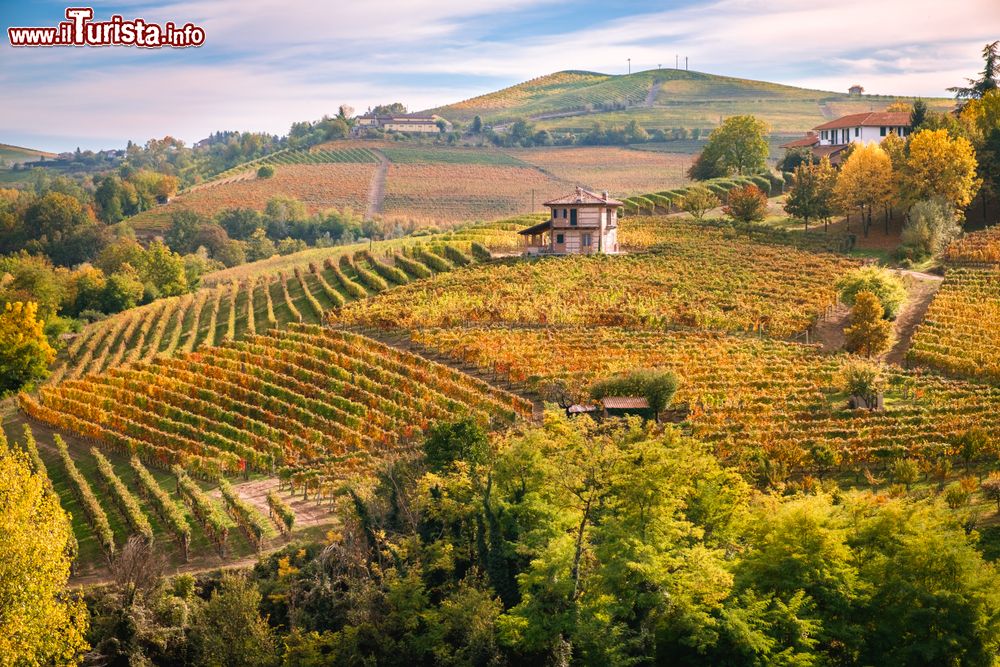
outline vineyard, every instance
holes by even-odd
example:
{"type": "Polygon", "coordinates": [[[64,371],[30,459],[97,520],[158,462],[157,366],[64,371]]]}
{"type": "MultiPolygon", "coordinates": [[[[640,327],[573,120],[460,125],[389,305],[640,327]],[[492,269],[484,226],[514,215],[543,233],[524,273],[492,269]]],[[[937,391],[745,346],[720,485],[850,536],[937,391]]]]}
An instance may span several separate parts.
{"type": "Polygon", "coordinates": [[[943,259],[950,264],[956,265],[971,264],[1000,264],[1000,225],[995,225],[982,230],[968,234],[950,244],[943,253],[943,259]]]}
{"type": "MultiPolygon", "coordinates": [[[[179,195],[168,204],[151,209],[129,219],[136,230],[147,232],[165,230],[170,224],[172,214],[180,209],[191,210],[204,215],[211,216],[227,208],[251,208],[262,211],[270,199],[276,196],[287,196],[301,201],[311,213],[332,208],[364,211],[367,204],[368,188],[376,167],[374,162],[324,162],[318,163],[298,162],[280,165],[271,178],[260,179],[251,171],[204,185],[179,195]]],[[[313,154],[301,153],[303,161],[313,154]]]]}
{"type": "Polygon", "coordinates": [[[343,308],[335,317],[338,323],[390,329],[445,327],[468,323],[490,324],[611,325],[647,329],[682,327],[763,333],[786,338],[810,328],[818,314],[837,300],[832,283],[854,263],[836,255],[807,253],[790,248],[726,238],[721,234],[701,235],[695,227],[680,225],[671,239],[650,253],[621,256],[572,256],[490,264],[434,277],[343,308]]]}
{"type": "Polygon", "coordinates": [[[432,420],[466,413],[485,424],[504,424],[531,413],[531,403],[447,367],[385,346],[363,336],[306,325],[294,325],[283,331],[273,330],[191,353],[140,362],[42,389],[37,398],[21,394],[21,408],[33,419],[99,444],[104,450],[137,457],[147,466],[167,470],[171,465],[207,479],[249,471],[273,474],[281,467],[296,466],[319,471],[328,479],[342,479],[363,469],[371,456],[411,446],[432,420]]]}
{"type": "MultiPolygon", "coordinates": [[[[517,222],[507,222],[454,233],[397,243],[380,244],[374,255],[367,254],[358,261],[341,264],[349,255],[365,252],[366,245],[345,246],[307,251],[305,255],[267,271],[253,265],[236,268],[244,273],[230,273],[209,282],[212,286],[184,296],[158,300],[93,324],[75,339],[66,351],[65,362],[56,369],[49,381],[54,384],[64,379],[75,379],[126,363],[150,361],[156,357],[191,351],[291,322],[302,323],[319,323],[327,310],[382,290],[358,283],[359,273],[370,272],[374,264],[397,261],[400,252],[420,240],[437,243],[452,242],[467,251],[474,241],[501,244],[514,236],[508,229],[517,222]]],[[[415,274],[396,274],[395,279],[401,283],[424,275],[418,267],[415,274]]],[[[419,259],[404,260],[423,267],[419,259]]]]}
{"type": "Polygon", "coordinates": [[[494,219],[538,210],[543,202],[565,193],[567,185],[531,167],[517,166],[494,166],[483,164],[469,164],[423,163],[403,164],[394,163],[389,166],[383,212],[388,217],[412,217],[445,222],[494,219]]]}
{"type": "Polygon", "coordinates": [[[1000,271],[994,268],[990,270],[970,269],[954,269],[947,272],[945,281],[933,300],[924,320],[918,328],[908,354],[908,361],[935,368],[950,374],[1000,383],[1000,307],[1000,271]]]}
{"type": "Polygon", "coordinates": [[[612,327],[457,328],[411,331],[412,341],[422,347],[506,376],[546,395],[556,382],[577,399],[584,397],[584,389],[595,379],[634,368],[657,367],[674,369],[681,382],[674,404],[682,408],[695,436],[713,444],[722,457],[758,472],[761,465],[780,466],[786,472],[798,470],[821,471],[823,465],[857,473],[866,468],[878,468],[898,457],[915,457],[932,463],[938,457],[957,457],[955,438],[975,427],[994,434],[1000,426],[1000,389],[891,367],[887,370],[886,411],[850,410],[838,378],[844,357],[823,355],[814,347],[762,338],[695,332],[644,332],[612,327]],[[817,457],[827,451],[835,452],[834,463],[817,457]]]}
{"type": "Polygon", "coordinates": [[[650,192],[683,185],[689,182],[686,173],[693,160],[691,155],[653,151],[642,151],[610,146],[596,147],[537,148],[508,151],[521,161],[538,167],[556,178],[571,184],[598,190],[607,190],[619,197],[650,192]]]}
{"type": "MultiPolygon", "coordinates": [[[[676,242],[683,238],[685,243],[712,242],[745,242],[748,237],[746,231],[735,226],[724,220],[708,220],[696,221],[686,217],[650,216],[629,216],[619,224],[618,238],[621,247],[629,251],[644,250],[676,242]]],[[[825,232],[820,228],[807,232],[762,225],[752,229],[751,238],[756,243],[761,244],[791,246],[802,250],[838,252],[844,248],[844,235],[825,232]]]]}
{"type": "Polygon", "coordinates": [[[75,543],[72,550],[75,573],[81,577],[99,573],[132,536],[150,543],[174,566],[189,564],[217,565],[220,546],[229,557],[249,555],[257,548],[273,541],[300,517],[314,513],[313,504],[304,498],[300,487],[270,485],[268,494],[284,513],[263,525],[262,538],[255,543],[242,530],[227,532],[220,541],[211,516],[215,509],[228,524],[226,513],[229,505],[239,505],[264,517],[268,516],[268,499],[257,496],[253,488],[258,483],[228,485],[217,480],[191,480],[203,502],[195,508],[186,503],[186,497],[174,495],[182,486],[177,472],[148,467],[137,457],[80,444],[70,445],[61,437],[25,427],[21,436],[12,432],[10,440],[28,452],[34,468],[46,476],[65,509],[71,513],[75,543]],[[229,497],[216,501],[214,488],[221,485],[228,487],[229,497]],[[203,508],[212,509],[212,513],[199,511],[203,508]]]}

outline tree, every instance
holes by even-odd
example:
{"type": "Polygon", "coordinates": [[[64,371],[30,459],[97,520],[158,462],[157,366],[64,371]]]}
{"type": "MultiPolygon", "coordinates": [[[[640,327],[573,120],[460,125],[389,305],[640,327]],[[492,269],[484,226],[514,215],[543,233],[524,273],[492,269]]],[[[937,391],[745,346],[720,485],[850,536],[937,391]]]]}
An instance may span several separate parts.
{"type": "Polygon", "coordinates": [[[263,165],[257,169],[257,179],[267,179],[271,178],[274,174],[274,168],[270,165],[263,165]]]}
{"type": "Polygon", "coordinates": [[[37,304],[33,302],[7,302],[0,314],[0,397],[20,390],[48,376],[48,367],[55,359],[55,350],[50,346],[44,331],[44,323],[37,318],[37,304]]]}
{"type": "Polygon", "coordinates": [[[949,201],[939,198],[931,200],[917,202],[911,207],[902,231],[902,247],[907,253],[917,258],[922,258],[939,254],[952,240],[960,236],[962,231],[961,217],[949,201]]]}
{"type": "Polygon", "coordinates": [[[921,98],[916,98],[913,103],[912,108],[910,111],[910,124],[911,132],[915,132],[920,130],[927,116],[928,111],[928,107],[925,101],[921,98]]]}
{"type": "Polygon", "coordinates": [[[841,300],[849,306],[855,305],[857,295],[864,290],[875,295],[883,307],[883,316],[887,319],[894,319],[907,296],[906,289],[902,281],[896,274],[889,270],[878,266],[865,266],[851,270],[840,278],[835,285],[841,300]]]}
{"type": "Polygon", "coordinates": [[[883,318],[883,307],[876,295],[868,291],[863,291],[856,294],[855,303],[850,313],[850,325],[845,328],[846,343],[845,347],[848,351],[862,354],[869,358],[877,356],[889,348],[892,338],[892,323],[883,318]]]}
{"type": "Polygon", "coordinates": [[[999,89],[997,80],[1000,75],[1000,40],[985,45],[982,52],[982,56],[984,60],[984,69],[978,79],[966,79],[968,86],[959,86],[948,88],[949,92],[953,92],[958,100],[980,99],[989,91],[999,89]]]}
{"type": "Polygon", "coordinates": [[[756,185],[751,184],[742,187],[734,188],[728,192],[726,204],[723,208],[723,212],[735,220],[744,224],[761,221],[767,216],[768,196],[756,185]]]}
{"type": "Polygon", "coordinates": [[[768,130],[767,124],[751,115],[739,115],[726,118],[722,124],[711,133],[703,153],[711,158],[715,158],[724,175],[733,174],[743,175],[756,173],[766,170],[766,160],[769,153],[769,148],[766,137],[768,130]]]}
{"type": "Polygon", "coordinates": [[[891,160],[882,148],[876,144],[865,144],[856,146],[841,168],[835,188],[836,199],[843,209],[858,209],[865,221],[864,230],[865,236],[872,223],[872,212],[889,204],[893,193],[893,174],[891,160]]]}
{"type": "Polygon", "coordinates": [[[800,165],[810,165],[818,163],[810,147],[798,147],[794,148],[786,149],[784,156],[778,166],[778,169],[783,172],[795,172],[800,165]]]}
{"type": "Polygon", "coordinates": [[[58,192],[50,192],[35,200],[26,210],[24,216],[24,229],[28,240],[37,240],[50,258],[55,262],[67,266],[77,264],[93,257],[106,241],[97,223],[77,198],[58,192]]]}
{"type": "Polygon", "coordinates": [[[142,282],[134,271],[111,274],[106,280],[101,294],[100,309],[107,314],[120,312],[134,307],[141,301],[144,295],[144,286],[142,282]]]}
{"type": "Polygon", "coordinates": [[[911,136],[909,140],[908,154],[901,180],[904,199],[909,202],[937,198],[942,198],[957,208],[964,208],[971,202],[981,184],[976,175],[977,163],[974,150],[970,142],[963,137],[951,138],[946,130],[923,130],[911,136]]]}
{"type": "Polygon", "coordinates": [[[878,394],[884,391],[885,385],[881,366],[869,362],[856,359],[851,359],[845,363],[840,372],[840,381],[842,390],[850,396],[857,396],[863,398],[868,405],[875,405],[878,394]]]}
{"type": "Polygon", "coordinates": [[[160,296],[174,296],[182,294],[188,291],[188,287],[184,263],[181,256],[171,251],[167,246],[155,240],[147,249],[143,268],[141,272],[146,283],[152,286],[160,296]]]}
{"type": "Polygon", "coordinates": [[[983,495],[986,499],[997,503],[997,512],[1000,513],[1000,474],[993,473],[980,483],[980,489],[983,495]]]}
{"type": "Polygon", "coordinates": [[[267,623],[260,615],[261,594],[254,585],[241,575],[224,574],[217,588],[201,611],[193,632],[196,638],[202,664],[230,667],[244,666],[263,667],[276,664],[276,648],[272,632],[267,623]]]}
{"type": "Polygon", "coordinates": [[[226,209],[217,216],[217,221],[232,239],[244,240],[250,237],[255,229],[263,226],[264,222],[260,213],[252,209],[241,208],[237,209],[226,209]]]}
{"type": "Polygon", "coordinates": [[[71,567],[70,547],[72,536],[71,525],[43,471],[33,470],[27,456],[9,446],[0,429],[0,665],[57,665],[76,664],[81,654],[89,648],[85,639],[87,616],[83,601],[70,596],[66,589],[71,567]]]}
{"type": "Polygon", "coordinates": [[[810,219],[820,219],[826,221],[833,215],[835,208],[834,192],[837,175],[826,156],[818,164],[802,164],[795,168],[792,187],[786,198],[784,209],[787,213],[804,221],[807,231],[810,219]]]}
{"type": "Polygon", "coordinates": [[[471,132],[477,135],[481,133],[483,127],[483,123],[481,117],[477,114],[473,119],[471,126],[471,132]]]}
{"type": "Polygon", "coordinates": [[[912,110],[912,106],[908,103],[902,100],[898,100],[889,104],[885,109],[886,112],[903,112],[910,113],[912,110]]]}
{"type": "Polygon", "coordinates": [[[194,211],[184,209],[174,213],[171,218],[171,226],[163,239],[171,249],[179,253],[187,253],[194,250],[194,240],[198,229],[207,222],[203,217],[194,211]]]}
{"type": "Polygon", "coordinates": [[[682,209],[696,219],[702,219],[707,211],[720,205],[719,198],[706,187],[696,185],[688,188],[683,197],[680,204],[682,209]]]}
{"type": "Polygon", "coordinates": [[[447,470],[455,461],[476,462],[484,462],[489,451],[489,440],[486,432],[474,419],[467,417],[453,422],[440,422],[432,426],[423,444],[423,449],[428,467],[433,471],[447,470]]]}

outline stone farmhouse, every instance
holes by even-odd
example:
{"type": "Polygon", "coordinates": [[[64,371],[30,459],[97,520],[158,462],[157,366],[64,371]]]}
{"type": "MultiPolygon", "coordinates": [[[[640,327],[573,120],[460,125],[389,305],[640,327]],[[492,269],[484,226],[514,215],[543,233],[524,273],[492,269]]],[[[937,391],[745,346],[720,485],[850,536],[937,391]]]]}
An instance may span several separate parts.
{"type": "Polygon", "coordinates": [[[451,123],[437,115],[402,114],[390,115],[376,115],[372,113],[367,113],[356,118],[354,128],[357,133],[369,129],[380,129],[386,131],[390,131],[412,133],[437,134],[441,131],[438,123],[442,120],[445,124],[445,131],[451,130],[451,123]]]}

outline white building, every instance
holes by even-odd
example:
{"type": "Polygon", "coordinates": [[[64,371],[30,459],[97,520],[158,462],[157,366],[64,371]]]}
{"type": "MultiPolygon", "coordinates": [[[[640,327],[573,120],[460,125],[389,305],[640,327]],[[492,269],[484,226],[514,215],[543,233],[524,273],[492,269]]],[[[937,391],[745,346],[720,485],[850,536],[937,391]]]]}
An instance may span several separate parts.
{"type": "Polygon", "coordinates": [[[429,134],[437,134],[441,132],[438,122],[444,122],[446,132],[451,130],[451,123],[437,115],[400,114],[379,116],[369,112],[356,118],[354,131],[358,132],[368,128],[399,132],[429,134]]]}
{"type": "Polygon", "coordinates": [[[518,232],[525,240],[525,253],[530,254],[592,254],[599,253],[612,254],[618,252],[617,229],[617,210],[623,203],[610,197],[607,191],[600,195],[578,187],[575,193],[544,203],[551,211],[550,219],[518,232]]]}
{"type": "Polygon", "coordinates": [[[852,143],[881,143],[891,132],[901,137],[906,137],[910,132],[910,114],[906,112],[873,111],[844,116],[817,126],[803,138],[781,145],[787,149],[802,147],[809,147],[817,158],[828,157],[833,164],[839,163],[838,154],[852,143]]]}

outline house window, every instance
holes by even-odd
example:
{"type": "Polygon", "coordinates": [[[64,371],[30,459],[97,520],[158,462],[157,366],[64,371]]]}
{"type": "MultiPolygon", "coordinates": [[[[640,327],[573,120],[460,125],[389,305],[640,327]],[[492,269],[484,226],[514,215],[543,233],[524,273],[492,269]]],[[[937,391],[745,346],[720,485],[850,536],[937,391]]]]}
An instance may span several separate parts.
{"type": "Polygon", "coordinates": [[[578,209],[570,209],[570,226],[577,226],[577,217],[578,209]]]}
{"type": "Polygon", "coordinates": [[[855,127],[854,130],[854,135],[855,137],[859,137],[860,133],[860,127],[855,127]]]}
{"type": "Polygon", "coordinates": [[[564,242],[564,235],[562,234],[557,234],[556,237],[556,243],[559,244],[563,244],[564,242]]]}
{"type": "Polygon", "coordinates": [[[591,234],[587,233],[589,234],[583,234],[582,237],[582,245],[585,247],[589,247],[591,244],[591,234]]]}
{"type": "Polygon", "coordinates": [[[563,208],[565,209],[562,209],[562,218],[564,218],[564,220],[567,216],[567,209],[563,208]]]}
{"type": "Polygon", "coordinates": [[[887,127],[885,126],[880,126],[880,136],[885,137],[887,134],[887,127]]]}

